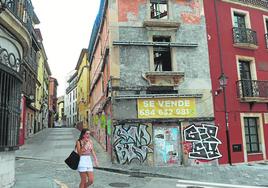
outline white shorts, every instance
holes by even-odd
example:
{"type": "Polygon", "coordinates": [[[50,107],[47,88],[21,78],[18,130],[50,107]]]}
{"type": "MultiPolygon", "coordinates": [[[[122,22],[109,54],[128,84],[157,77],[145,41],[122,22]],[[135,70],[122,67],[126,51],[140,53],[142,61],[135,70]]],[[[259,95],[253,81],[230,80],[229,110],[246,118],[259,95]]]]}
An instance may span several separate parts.
{"type": "Polygon", "coordinates": [[[82,155],[81,157],[80,155],[80,160],[78,166],[78,171],[81,172],[92,172],[93,170],[93,166],[91,158],[89,155],[82,155]]]}

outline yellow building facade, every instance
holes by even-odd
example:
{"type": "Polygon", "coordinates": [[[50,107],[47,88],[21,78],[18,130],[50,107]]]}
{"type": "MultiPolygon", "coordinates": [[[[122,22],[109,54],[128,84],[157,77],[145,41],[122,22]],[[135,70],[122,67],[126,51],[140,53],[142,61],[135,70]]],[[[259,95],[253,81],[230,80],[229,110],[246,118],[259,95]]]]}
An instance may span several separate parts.
{"type": "Polygon", "coordinates": [[[36,87],[35,107],[37,111],[35,115],[36,123],[36,127],[37,131],[48,127],[48,100],[49,94],[48,90],[49,82],[49,76],[51,76],[51,71],[47,61],[47,56],[44,48],[42,42],[42,38],[41,34],[39,30],[37,30],[36,33],[39,37],[40,41],[39,44],[41,48],[39,52],[38,53],[38,68],[37,77],[38,83],[36,87]]]}
{"type": "Polygon", "coordinates": [[[82,49],[80,56],[75,69],[76,69],[78,73],[77,86],[77,112],[78,122],[78,126],[85,128],[88,128],[89,126],[90,103],[89,100],[89,89],[90,85],[89,78],[88,55],[87,49],[82,49]]]}

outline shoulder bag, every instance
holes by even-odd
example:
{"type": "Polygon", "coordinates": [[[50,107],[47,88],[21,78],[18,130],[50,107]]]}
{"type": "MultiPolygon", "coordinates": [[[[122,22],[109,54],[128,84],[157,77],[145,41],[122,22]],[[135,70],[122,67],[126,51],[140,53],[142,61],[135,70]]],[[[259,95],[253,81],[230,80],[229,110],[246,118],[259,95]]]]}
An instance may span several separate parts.
{"type": "MultiPolygon", "coordinates": [[[[76,170],[77,170],[80,159],[80,156],[74,149],[69,156],[65,159],[65,162],[71,169],[76,170]]],[[[81,146],[81,143],[80,144],[81,146]]]]}

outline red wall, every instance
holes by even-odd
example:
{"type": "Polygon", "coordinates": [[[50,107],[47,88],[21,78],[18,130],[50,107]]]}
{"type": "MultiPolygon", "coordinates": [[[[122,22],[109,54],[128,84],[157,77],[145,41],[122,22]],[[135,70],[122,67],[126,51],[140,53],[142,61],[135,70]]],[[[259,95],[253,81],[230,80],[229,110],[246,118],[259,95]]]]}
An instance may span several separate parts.
{"type": "MultiPolygon", "coordinates": [[[[268,80],[268,75],[266,70],[259,70],[264,61],[268,67],[268,53],[265,46],[266,44],[264,39],[265,29],[263,19],[263,15],[268,15],[268,13],[255,9],[231,3],[227,3],[216,0],[219,18],[219,37],[217,33],[216,16],[215,12],[214,1],[210,1],[204,1],[204,6],[207,28],[210,65],[213,92],[219,88],[219,84],[218,79],[221,74],[219,45],[218,36],[220,40],[222,55],[223,70],[229,79],[226,88],[226,97],[227,101],[226,105],[226,109],[228,113],[231,150],[233,144],[242,144],[242,151],[243,147],[241,128],[240,113],[263,113],[267,112],[267,107],[266,103],[255,103],[250,110],[250,103],[241,103],[237,97],[236,82],[238,79],[236,55],[254,57],[255,61],[258,80],[268,80]],[[258,48],[257,50],[252,50],[237,48],[233,47],[233,40],[231,7],[237,9],[249,12],[250,18],[251,28],[257,32],[258,48]]],[[[219,126],[218,138],[223,142],[219,147],[220,151],[223,156],[220,160],[220,163],[228,163],[227,145],[226,138],[224,103],[224,96],[222,92],[218,96],[214,96],[215,124],[219,126]]],[[[244,162],[244,151],[240,152],[232,152],[231,156],[232,158],[232,163],[244,162]]],[[[254,161],[263,160],[262,155],[248,155],[248,161],[254,161]]],[[[268,129],[266,125],[264,125],[265,136],[268,137],[268,129]]],[[[268,146],[268,139],[266,139],[266,146],[268,146]]]]}
{"type": "Polygon", "coordinates": [[[22,96],[21,101],[21,107],[20,122],[19,137],[19,143],[20,147],[22,145],[24,145],[25,141],[25,131],[26,127],[25,125],[26,121],[25,123],[26,113],[26,100],[24,96],[22,96]]]}

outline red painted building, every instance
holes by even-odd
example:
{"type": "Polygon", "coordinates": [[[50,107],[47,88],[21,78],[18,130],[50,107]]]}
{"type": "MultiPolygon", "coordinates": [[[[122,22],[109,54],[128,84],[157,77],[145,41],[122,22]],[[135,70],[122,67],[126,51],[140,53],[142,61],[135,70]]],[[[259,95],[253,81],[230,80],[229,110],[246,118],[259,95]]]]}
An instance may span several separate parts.
{"type": "Polygon", "coordinates": [[[56,78],[50,77],[49,78],[49,98],[48,102],[49,114],[48,127],[50,128],[54,127],[54,117],[57,111],[57,89],[58,83],[56,78]]]}
{"type": "Polygon", "coordinates": [[[268,67],[268,54],[267,43],[268,21],[268,2],[260,0],[206,0],[204,3],[204,10],[206,19],[208,43],[212,85],[212,89],[214,94],[214,102],[215,124],[219,126],[218,138],[223,142],[219,147],[222,158],[218,161],[222,164],[231,164],[267,160],[268,150],[268,67]],[[219,79],[221,75],[227,76],[228,80],[227,84],[220,86],[219,79]]]}

